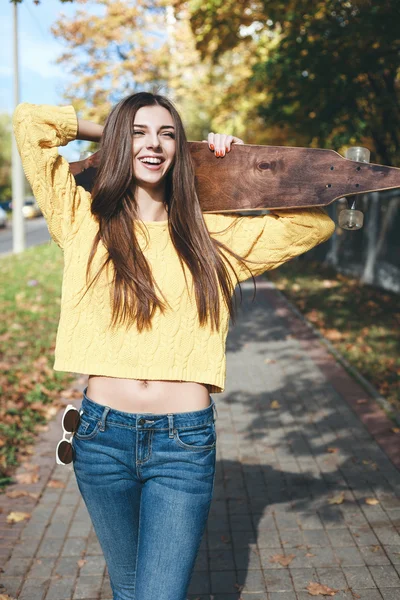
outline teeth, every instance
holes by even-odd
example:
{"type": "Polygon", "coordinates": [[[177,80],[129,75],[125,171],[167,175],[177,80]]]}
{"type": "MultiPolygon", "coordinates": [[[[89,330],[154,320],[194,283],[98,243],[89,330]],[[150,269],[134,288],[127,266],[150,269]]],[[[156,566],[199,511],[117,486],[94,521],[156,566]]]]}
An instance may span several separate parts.
{"type": "Polygon", "coordinates": [[[151,157],[147,158],[140,159],[141,162],[144,162],[152,164],[161,164],[161,162],[162,162],[160,158],[149,158],[151,157]]]}

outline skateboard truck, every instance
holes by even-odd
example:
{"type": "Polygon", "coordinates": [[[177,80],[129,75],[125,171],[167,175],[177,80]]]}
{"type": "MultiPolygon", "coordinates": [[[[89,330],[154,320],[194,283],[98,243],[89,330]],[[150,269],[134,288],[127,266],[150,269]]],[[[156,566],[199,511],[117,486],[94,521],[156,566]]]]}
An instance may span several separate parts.
{"type": "MultiPolygon", "coordinates": [[[[356,208],[356,199],[354,198],[350,207],[346,198],[347,208],[342,209],[339,214],[338,224],[341,228],[347,230],[353,230],[360,229],[363,225],[364,216],[362,212],[356,208]]],[[[366,148],[358,146],[347,148],[345,155],[347,159],[359,162],[366,163],[370,163],[370,151],[366,148]]]]}

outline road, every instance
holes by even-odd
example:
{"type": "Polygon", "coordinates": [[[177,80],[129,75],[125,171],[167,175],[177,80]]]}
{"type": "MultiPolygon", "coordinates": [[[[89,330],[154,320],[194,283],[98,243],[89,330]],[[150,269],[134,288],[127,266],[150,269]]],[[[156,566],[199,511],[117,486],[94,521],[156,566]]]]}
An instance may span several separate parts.
{"type": "MultiPolygon", "coordinates": [[[[26,247],[34,246],[50,240],[50,237],[44,217],[38,217],[40,218],[31,219],[25,221],[26,235],[26,247]]],[[[7,229],[0,229],[0,255],[12,252],[12,226],[9,222],[7,229]]]]}

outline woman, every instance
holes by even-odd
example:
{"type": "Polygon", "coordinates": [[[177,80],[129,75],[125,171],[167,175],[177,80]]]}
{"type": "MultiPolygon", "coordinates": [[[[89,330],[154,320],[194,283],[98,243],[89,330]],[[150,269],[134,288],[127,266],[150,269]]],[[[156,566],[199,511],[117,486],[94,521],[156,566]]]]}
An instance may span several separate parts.
{"type": "MultiPolygon", "coordinates": [[[[88,374],[88,385],[83,394],[79,427],[73,439],[75,453],[74,472],[107,562],[114,600],[184,600],[209,511],[214,483],[216,441],[213,393],[222,393],[225,383],[225,344],[236,283],[275,267],[329,238],[333,231],[333,221],[320,209],[276,211],[264,216],[243,217],[225,214],[202,214],[195,190],[193,169],[181,120],[173,105],[162,96],[139,92],[124,99],[111,111],[104,128],[78,119],[72,106],[62,107],[19,105],[14,116],[14,128],[25,171],[48,225],[52,237],[65,253],[60,322],[57,335],[55,369],[88,374]],[[101,141],[97,178],[91,195],[76,184],[67,164],[56,149],[74,139],[101,141]]],[[[208,134],[209,149],[220,159],[240,140],[231,136],[208,134]]]]}

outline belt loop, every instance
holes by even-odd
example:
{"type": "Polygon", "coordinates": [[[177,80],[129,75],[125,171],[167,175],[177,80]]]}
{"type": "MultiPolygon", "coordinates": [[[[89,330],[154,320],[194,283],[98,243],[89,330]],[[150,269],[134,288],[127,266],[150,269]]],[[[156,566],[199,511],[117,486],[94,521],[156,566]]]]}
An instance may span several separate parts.
{"type": "Polygon", "coordinates": [[[109,412],[111,410],[110,407],[106,406],[105,407],[102,416],[100,426],[100,431],[105,431],[105,429],[106,419],[109,412]]]}
{"type": "Polygon", "coordinates": [[[169,413],[168,415],[167,413],[169,428],[169,438],[173,438],[174,436],[174,432],[173,434],[174,429],[173,414],[169,413]]]}

